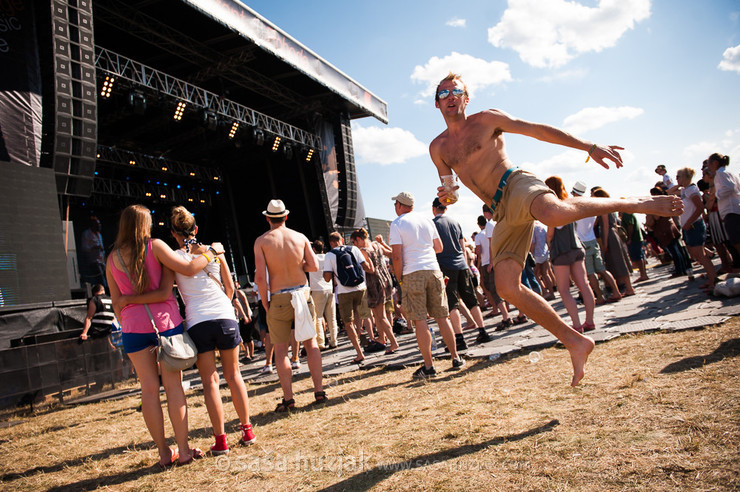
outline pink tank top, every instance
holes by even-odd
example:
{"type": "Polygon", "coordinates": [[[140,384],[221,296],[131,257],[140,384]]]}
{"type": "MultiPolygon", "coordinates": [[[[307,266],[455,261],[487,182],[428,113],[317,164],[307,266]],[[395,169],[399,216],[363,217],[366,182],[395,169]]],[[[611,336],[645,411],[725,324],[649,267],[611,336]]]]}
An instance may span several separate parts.
{"type": "MultiPolygon", "coordinates": [[[[123,333],[154,333],[151,322],[143,304],[130,304],[122,309],[120,321],[123,333]]],[[[150,303],[149,306],[157,327],[160,332],[172,329],[182,323],[182,318],[179,312],[178,304],[172,294],[166,301],[157,303],[150,303]]],[[[159,287],[162,275],[162,266],[157,260],[152,251],[150,238],[145,253],[145,267],[149,280],[149,287],[147,291],[155,290],[159,287]]],[[[111,254],[108,260],[108,267],[122,295],[132,295],[137,293],[128,278],[127,274],[116,267],[111,254]]]]}

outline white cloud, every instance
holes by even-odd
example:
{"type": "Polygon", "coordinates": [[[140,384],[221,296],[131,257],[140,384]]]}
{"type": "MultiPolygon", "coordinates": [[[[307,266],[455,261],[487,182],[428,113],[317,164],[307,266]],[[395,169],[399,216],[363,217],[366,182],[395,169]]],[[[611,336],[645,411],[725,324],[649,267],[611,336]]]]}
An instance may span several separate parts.
{"type": "Polygon", "coordinates": [[[386,165],[402,163],[410,159],[424,155],[428,153],[428,146],[416,138],[410,131],[395,127],[393,128],[363,127],[353,122],[352,124],[353,146],[358,164],[373,164],[386,165]]]}
{"type": "Polygon", "coordinates": [[[452,18],[446,22],[446,25],[452,27],[460,27],[465,28],[466,26],[466,19],[452,18]]]}
{"type": "Polygon", "coordinates": [[[731,159],[730,164],[740,162],[740,128],[726,131],[721,137],[716,140],[705,140],[688,145],[683,149],[686,165],[698,169],[701,162],[713,153],[717,152],[723,154],[729,155],[731,159]]]}
{"type": "Polygon", "coordinates": [[[632,119],[644,113],[644,109],[635,107],[623,106],[621,107],[599,107],[585,108],[578,112],[565,118],[564,123],[564,129],[576,135],[579,135],[588,131],[602,127],[610,123],[626,119],[632,119]]]}
{"type": "Polygon", "coordinates": [[[734,71],[740,73],[740,45],[728,48],[724,51],[723,55],[723,59],[718,66],[719,69],[725,71],[734,71]]]}
{"type": "Polygon", "coordinates": [[[427,98],[423,102],[429,102],[432,98],[437,85],[450,71],[461,74],[471,96],[477,90],[496,84],[512,80],[508,64],[500,61],[489,61],[469,55],[454,52],[442,58],[436,57],[430,58],[424,66],[416,65],[411,76],[411,80],[426,86],[420,94],[421,98],[427,98]]]}
{"type": "Polygon", "coordinates": [[[523,61],[533,66],[554,68],[564,65],[579,54],[587,52],[599,52],[606,48],[613,47],[621,36],[629,29],[634,28],[635,23],[650,17],[650,0],[600,0],[597,7],[588,7],[574,1],[558,0],[509,0],[509,5],[498,24],[488,30],[488,38],[490,43],[497,47],[515,49],[523,61]]]}

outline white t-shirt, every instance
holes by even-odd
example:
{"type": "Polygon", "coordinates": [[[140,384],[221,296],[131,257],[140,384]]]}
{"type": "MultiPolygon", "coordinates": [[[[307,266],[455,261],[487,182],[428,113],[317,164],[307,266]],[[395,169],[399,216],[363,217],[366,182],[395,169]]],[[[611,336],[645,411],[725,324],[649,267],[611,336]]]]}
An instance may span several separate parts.
{"type": "Polygon", "coordinates": [[[323,277],[325,258],[325,254],[316,254],[318,261],[318,270],[315,272],[309,272],[309,283],[311,292],[312,291],[332,292],[332,282],[326,282],[323,277]]]}
{"type": "MultiPolygon", "coordinates": [[[[690,225],[686,223],[696,210],[696,206],[691,198],[693,196],[697,196],[701,199],[701,193],[695,184],[692,184],[682,190],[681,195],[684,205],[684,213],[680,217],[681,227],[684,228],[690,225]]],[[[696,220],[701,217],[700,215],[696,220]]]]}
{"type": "MultiPolygon", "coordinates": [[[[204,269],[189,277],[175,272],[177,286],[186,308],[186,329],[204,321],[219,319],[227,319],[236,320],[234,308],[224,292],[214,279],[210,278],[207,272],[211,273],[216,279],[220,279],[220,265],[216,262],[211,262],[204,269]]],[[[196,256],[177,249],[175,252],[188,262],[196,256]]]]}
{"type": "Polygon", "coordinates": [[[726,215],[731,213],[736,214],[740,214],[740,181],[736,175],[726,171],[726,167],[719,167],[716,173],[714,181],[719,214],[724,219],[726,215]]]}
{"type": "Polygon", "coordinates": [[[436,271],[440,270],[433,244],[434,239],[440,239],[438,231],[431,218],[412,211],[396,218],[390,225],[389,245],[403,245],[403,276],[418,271],[429,270],[436,271]]]}
{"type": "MultiPolygon", "coordinates": [[[[488,220],[486,224],[485,230],[485,234],[487,239],[487,243],[490,250],[490,247],[491,240],[493,236],[496,223],[492,220],[488,220]]],[[[488,253],[489,260],[486,264],[490,263],[490,251],[488,253]]]]}
{"type": "MultiPolygon", "coordinates": [[[[336,287],[336,294],[338,295],[367,289],[366,288],[366,283],[363,282],[356,286],[352,287],[345,286],[338,282],[337,273],[336,256],[331,250],[325,255],[323,268],[323,272],[332,272],[337,280],[336,287]]],[[[349,246],[353,255],[360,264],[365,262],[364,256],[358,248],[352,245],[353,246],[349,246]]]]}
{"type": "Polygon", "coordinates": [[[666,172],[662,177],[663,183],[666,188],[666,189],[670,189],[676,185],[668,173],[666,172]]]}
{"type": "Polygon", "coordinates": [[[596,217],[587,217],[576,221],[576,231],[579,237],[582,242],[592,241],[596,239],[595,234],[593,228],[596,217]]]}
{"type": "Polygon", "coordinates": [[[480,246],[481,251],[480,256],[480,260],[481,266],[489,265],[490,261],[490,254],[489,250],[490,248],[490,244],[489,240],[486,235],[483,229],[481,232],[477,234],[475,238],[475,242],[476,246],[480,246]]]}

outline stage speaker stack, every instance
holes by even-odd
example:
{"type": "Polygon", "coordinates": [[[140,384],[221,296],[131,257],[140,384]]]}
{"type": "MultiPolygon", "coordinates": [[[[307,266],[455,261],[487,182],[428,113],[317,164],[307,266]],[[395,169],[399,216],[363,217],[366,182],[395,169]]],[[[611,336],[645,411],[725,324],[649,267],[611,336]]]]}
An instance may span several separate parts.
{"type": "Polygon", "coordinates": [[[339,130],[340,134],[337,139],[337,165],[339,173],[339,203],[336,221],[340,227],[350,228],[354,228],[357,211],[358,186],[354,158],[353,143],[350,122],[349,118],[347,114],[341,114],[340,119],[339,130]]]}
{"type": "Polygon", "coordinates": [[[53,45],[55,116],[53,162],[58,194],[87,197],[92,193],[96,161],[97,139],[97,95],[92,20],[92,0],[52,0],[51,11],[53,45]]]}

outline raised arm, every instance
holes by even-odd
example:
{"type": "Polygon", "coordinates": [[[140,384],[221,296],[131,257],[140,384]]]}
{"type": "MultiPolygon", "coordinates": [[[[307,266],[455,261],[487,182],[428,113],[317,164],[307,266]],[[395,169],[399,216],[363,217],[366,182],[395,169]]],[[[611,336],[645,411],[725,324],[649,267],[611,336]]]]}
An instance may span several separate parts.
{"type": "MultiPolygon", "coordinates": [[[[214,252],[210,251],[202,254],[189,261],[176,254],[164,241],[155,238],[152,242],[152,249],[158,261],[168,268],[176,272],[187,276],[191,276],[204,269],[207,264],[214,260],[214,252]]],[[[211,246],[216,250],[216,254],[220,255],[224,253],[223,247],[219,243],[215,243],[211,246]]]]}
{"type": "Polygon", "coordinates": [[[622,159],[618,151],[624,148],[617,146],[603,146],[581,139],[553,126],[518,119],[502,111],[493,109],[480,113],[486,122],[493,128],[499,129],[503,132],[525,135],[539,140],[588,152],[588,157],[608,170],[609,166],[604,160],[610,160],[619,168],[623,166],[622,159]]]}
{"type": "Polygon", "coordinates": [[[120,295],[117,301],[113,300],[114,308],[117,303],[120,310],[129,304],[146,304],[162,302],[166,301],[172,295],[172,291],[174,284],[175,275],[173,271],[163,266],[159,288],[141,294],[129,295],[120,295]]]}
{"type": "Polygon", "coordinates": [[[389,245],[385,243],[383,237],[379,234],[375,236],[375,240],[383,254],[389,257],[392,253],[392,249],[389,245]]]}

